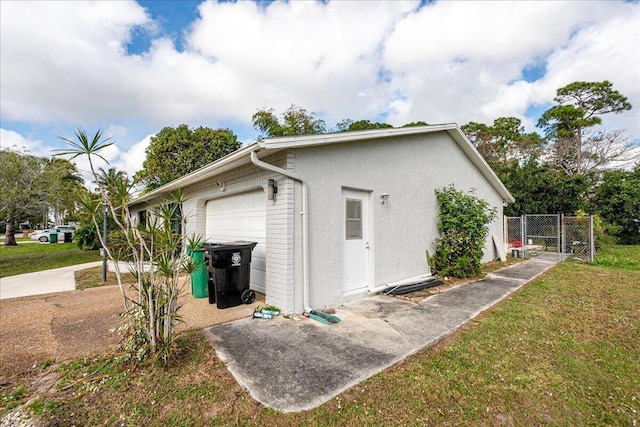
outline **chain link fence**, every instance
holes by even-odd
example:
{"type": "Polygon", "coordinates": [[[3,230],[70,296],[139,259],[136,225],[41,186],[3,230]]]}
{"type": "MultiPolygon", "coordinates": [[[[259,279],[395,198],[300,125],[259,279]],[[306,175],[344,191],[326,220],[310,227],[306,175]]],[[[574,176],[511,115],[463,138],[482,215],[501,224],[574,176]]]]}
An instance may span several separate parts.
{"type": "Polygon", "coordinates": [[[560,262],[569,259],[580,261],[593,262],[595,255],[595,247],[593,235],[593,217],[565,217],[559,214],[555,215],[541,214],[528,214],[521,217],[505,217],[505,245],[507,253],[514,257],[533,257],[548,253],[556,253],[560,262]]]}
{"type": "Polygon", "coordinates": [[[506,249],[506,253],[514,257],[525,257],[524,250],[524,222],[522,217],[505,217],[505,229],[506,249]]]}
{"type": "Polygon", "coordinates": [[[593,262],[595,255],[595,246],[593,228],[593,217],[562,217],[562,261],[569,259],[577,261],[593,262]]]}

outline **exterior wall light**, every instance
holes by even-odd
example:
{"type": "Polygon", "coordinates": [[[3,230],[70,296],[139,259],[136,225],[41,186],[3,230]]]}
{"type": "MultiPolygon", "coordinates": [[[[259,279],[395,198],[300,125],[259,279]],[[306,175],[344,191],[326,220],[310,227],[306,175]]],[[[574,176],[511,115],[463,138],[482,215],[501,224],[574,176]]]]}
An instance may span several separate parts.
{"type": "Polygon", "coordinates": [[[267,194],[268,200],[274,201],[276,199],[277,189],[277,184],[275,180],[273,179],[269,179],[268,181],[267,194]]]}
{"type": "Polygon", "coordinates": [[[386,205],[388,203],[389,195],[390,194],[384,193],[380,195],[380,198],[381,204],[386,205]]]}

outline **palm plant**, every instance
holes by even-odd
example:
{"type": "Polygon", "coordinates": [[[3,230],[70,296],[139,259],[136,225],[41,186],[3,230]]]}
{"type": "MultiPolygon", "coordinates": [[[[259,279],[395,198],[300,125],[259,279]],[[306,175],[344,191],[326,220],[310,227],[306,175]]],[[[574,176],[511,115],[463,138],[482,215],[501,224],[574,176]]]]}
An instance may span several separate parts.
{"type": "MultiPolygon", "coordinates": [[[[169,199],[154,209],[150,218],[144,225],[137,224],[136,218],[130,215],[129,204],[135,184],[126,174],[113,168],[96,170],[93,160],[96,156],[106,162],[99,152],[109,146],[108,139],[102,139],[102,134],[99,130],[91,140],[82,129],[77,129],[76,140],[62,138],[70,145],[69,149],[59,151],[58,155],[69,155],[72,159],[82,155],[88,158],[91,171],[99,192],[99,197],[87,197],[82,200],[82,205],[90,216],[97,230],[102,215],[101,206],[105,204],[122,235],[124,244],[117,247],[108,247],[100,233],[98,236],[108,258],[113,264],[124,304],[125,314],[129,321],[124,328],[125,336],[123,345],[126,357],[134,361],[140,361],[148,357],[157,358],[165,362],[169,360],[175,347],[174,335],[176,322],[180,321],[179,311],[180,307],[179,298],[184,286],[183,273],[190,275],[197,266],[182,249],[185,237],[186,218],[182,212],[183,194],[179,191],[171,195],[169,199]],[[132,260],[130,270],[137,281],[131,289],[124,287],[119,260],[132,260]],[[177,219],[179,226],[175,227],[177,219]]],[[[202,243],[202,239],[191,237],[186,242],[194,249],[202,243]]]]}

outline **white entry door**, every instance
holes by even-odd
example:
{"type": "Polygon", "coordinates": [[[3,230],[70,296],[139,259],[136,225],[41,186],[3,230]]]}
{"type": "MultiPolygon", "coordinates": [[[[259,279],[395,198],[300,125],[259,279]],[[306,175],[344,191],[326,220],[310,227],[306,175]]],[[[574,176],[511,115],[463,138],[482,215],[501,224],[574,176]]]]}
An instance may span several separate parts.
{"type": "Polygon", "coordinates": [[[370,192],[343,189],[342,195],[343,207],[343,277],[342,290],[343,296],[347,296],[365,292],[369,285],[369,226],[370,192]]]}

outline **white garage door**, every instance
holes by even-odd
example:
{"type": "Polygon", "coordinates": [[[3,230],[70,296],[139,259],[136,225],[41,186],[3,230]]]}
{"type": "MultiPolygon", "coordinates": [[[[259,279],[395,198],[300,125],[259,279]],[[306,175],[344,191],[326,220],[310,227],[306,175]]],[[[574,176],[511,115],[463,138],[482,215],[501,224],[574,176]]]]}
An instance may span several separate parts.
{"type": "Polygon", "coordinates": [[[206,238],[208,242],[224,242],[240,240],[253,241],[258,243],[252,253],[251,272],[251,288],[260,293],[265,293],[266,260],[266,194],[261,190],[208,201],[206,205],[206,238]]]}

